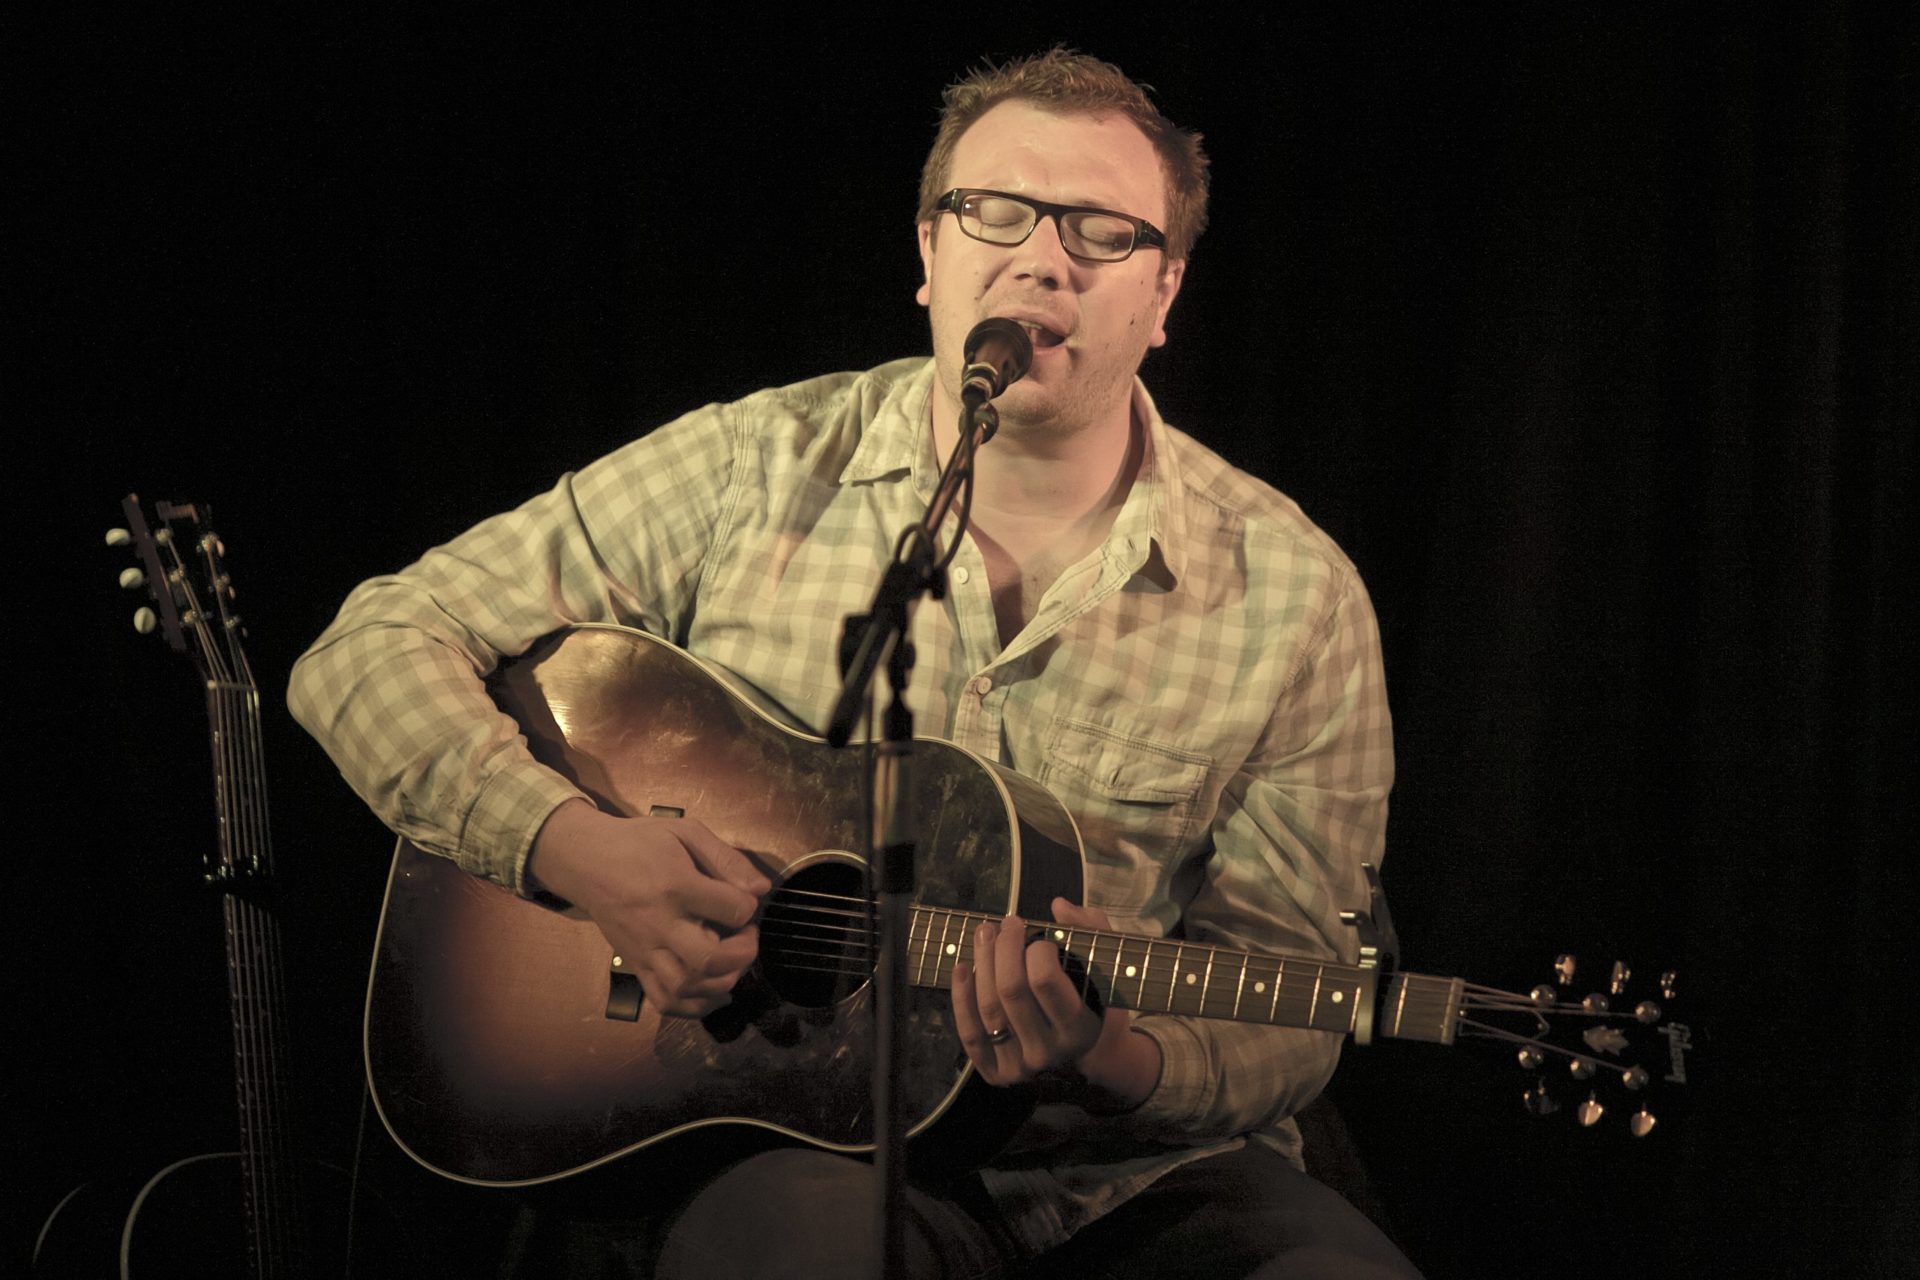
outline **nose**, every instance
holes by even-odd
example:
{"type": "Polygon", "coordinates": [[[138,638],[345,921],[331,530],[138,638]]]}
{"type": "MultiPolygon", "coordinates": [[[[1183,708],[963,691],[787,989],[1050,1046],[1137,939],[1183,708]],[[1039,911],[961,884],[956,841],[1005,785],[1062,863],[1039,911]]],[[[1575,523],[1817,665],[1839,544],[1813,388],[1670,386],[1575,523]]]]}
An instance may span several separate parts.
{"type": "Polygon", "coordinates": [[[1020,276],[1033,279],[1049,288],[1057,288],[1072,270],[1073,260],[1065,251],[1062,234],[1056,217],[1050,214],[1041,217],[1023,243],[1015,248],[1014,270],[1020,276]]]}

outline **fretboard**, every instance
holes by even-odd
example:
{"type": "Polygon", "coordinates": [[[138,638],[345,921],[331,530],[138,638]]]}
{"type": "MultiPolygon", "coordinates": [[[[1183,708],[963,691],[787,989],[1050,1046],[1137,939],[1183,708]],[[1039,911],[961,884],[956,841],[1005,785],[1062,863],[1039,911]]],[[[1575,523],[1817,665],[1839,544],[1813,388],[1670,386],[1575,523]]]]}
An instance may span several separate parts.
{"type": "MultiPolygon", "coordinates": [[[[1391,973],[1382,994],[1376,971],[1308,958],[1258,954],[1204,944],[1061,926],[1029,924],[1036,938],[1045,936],[1075,960],[1084,982],[1108,1005],[1148,1013],[1165,1013],[1352,1034],[1369,1002],[1377,998],[1378,1034],[1451,1044],[1460,1009],[1463,981],[1416,974],[1391,973]]],[[[976,927],[996,918],[964,911],[922,907],[914,909],[907,951],[907,974],[915,985],[947,988],[955,964],[971,960],[976,927]]]]}
{"type": "Polygon", "coordinates": [[[256,899],[272,874],[272,857],[258,696],[251,681],[209,681],[207,687],[220,841],[219,862],[209,865],[209,879],[224,888],[224,913],[251,1274],[254,1280],[282,1280],[305,1275],[308,1247],[300,1162],[296,1157],[286,1065],[290,1059],[280,936],[274,915],[256,899]]]}

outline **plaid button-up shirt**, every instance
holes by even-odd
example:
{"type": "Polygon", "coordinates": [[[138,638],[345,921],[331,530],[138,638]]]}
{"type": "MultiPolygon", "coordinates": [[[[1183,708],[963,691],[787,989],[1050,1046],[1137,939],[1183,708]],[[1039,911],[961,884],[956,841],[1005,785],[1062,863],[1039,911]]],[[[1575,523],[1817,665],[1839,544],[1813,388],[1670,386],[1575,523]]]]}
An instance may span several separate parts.
{"type": "MultiPolygon", "coordinates": [[[[912,624],[918,659],[910,695],[921,733],[934,733],[1044,782],[1076,817],[1086,846],[1087,895],[1121,930],[1353,961],[1357,945],[1337,913],[1367,901],[1359,864],[1381,858],[1393,756],[1381,658],[1371,605],[1353,565],[1290,501],[1165,424],[1137,383],[1133,414],[1144,441],[1143,465],[1104,543],[1056,579],[1021,634],[1002,646],[983,558],[969,539],[956,551],[946,600],[922,602],[912,624]]],[[[478,679],[543,636],[576,622],[613,622],[645,629],[743,677],[807,725],[824,726],[839,687],[835,657],[842,616],[865,610],[898,531],[920,518],[939,476],[928,413],[933,366],[921,358],[776,389],[694,412],[591,464],[517,510],[488,520],[399,573],[365,582],[294,671],[290,703],[358,791],[396,832],[518,892],[533,839],[551,810],[580,793],[528,756],[516,726],[495,708],[478,679]]],[[[1181,1162],[1257,1139],[1299,1159],[1292,1114],[1324,1087],[1340,1042],[1330,1033],[1162,1015],[1136,1015],[1135,1028],[1158,1041],[1165,1065],[1154,1093],[1125,1116],[1093,1116],[1068,1105],[1043,1106],[1002,1165],[982,1174],[1017,1236],[1036,1251],[1055,1243],[1181,1162]]]]}

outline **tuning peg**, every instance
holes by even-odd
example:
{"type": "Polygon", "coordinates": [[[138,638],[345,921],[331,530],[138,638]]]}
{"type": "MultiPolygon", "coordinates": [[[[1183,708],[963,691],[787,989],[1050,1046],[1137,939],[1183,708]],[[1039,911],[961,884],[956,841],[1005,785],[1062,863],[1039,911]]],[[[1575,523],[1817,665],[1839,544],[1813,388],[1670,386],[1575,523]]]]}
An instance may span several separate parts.
{"type": "Polygon", "coordinates": [[[1605,1115],[1605,1107],[1598,1101],[1597,1096],[1590,1094],[1589,1098],[1580,1104],[1576,1113],[1580,1124],[1585,1127],[1592,1127],[1605,1115]]]}
{"type": "Polygon", "coordinates": [[[1644,1024],[1651,1025],[1658,1022],[1662,1014],[1662,1009],[1657,1003],[1650,1001],[1642,1001],[1635,1006],[1634,1013],[1636,1020],[1644,1024]]]}
{"type": "Polygon", "coordinates": [[[123,569],[118,577],[118,583],[121,588],[131,590],[140,588],[146,585],[147,579],[143,570],[136,566],[123,569]]]}
{"type": "Polygon", "coordinates": [[[129,531],[123,528],[114,527],[107,530],[105,537],[105,544],[110,547],[120,547],[131,545],[133,539],[129,531]]]}
{"type": "Polygon", "coordinates": [[[1627,984],[1631,977],[1631,970],[1625,961],[1616,961],[1612,968],[1609,989],[1610,993],[1615,996],[1624,995],[1627,984]]]}
{"type": "Polygon", "coordinates": [[[1587,1013],[1598,1014],[1607,1012],[1610,1007],[1607,997],[1599,993],[1592,993],[1582,1001],[1582,1007],[1587,1013]]]}
{"type": "Polygon", "coordinates": [[[1529,1000],[1538,1007],[1549,1008],[1556,1002],[1556,994],[1550,986],[1543,984],[1533,987],[1529,993],[1529,1000]]]}
{"type": "Polygon", "coordinates": [[[142,635],[149,635],[157,628],[157,616],[153,609],[144,606],[136,610],[133,619],[134,630],[142,635]]]}
{"type": "Polygon", "coordinates": [[[1555,960],[1554,967],[1559,985],[1566,986],[1571,985],[1577,968],[1577,957],[1571,954],[1562,954],[1555,960]]]}
{"type": "Polygon", "coordinates": [[[1662,973],[1659,983],[1660,992],[1664,998],[1671,1000],[1675,998],[1675,994],[1677,982],[1677,973],[1671,970],[1662,973]]]}
{"type": "Polygon", "coordinates": [[[1656,1117],[1643,1106],[1640,1110],[1634,1113],[1629,1120],[1629,1129],[1632,1135],[1637,1138],[1644,1138],[1652,1132],[1657,1123],[1656,1117]]]}
{"type": "Polygon", "coordinates": [[[1644,1068],[1636,1066],[1625,1071],[1622,1076],[1622,1084],[1629,1090],[1637,1091],[1644,1088],[1650,1080],[1650,1075],[1644,1068]]]}
{"type": "Polygon", "coordinates": [[[1584,1058],[1574,1058],[1569,1066],[1570,1073],[1576,1080],[1586,1080],[1593,1076],[1596,1067],[1592,1060],[1584,1058]]]}
{"type": "Polygon", "coordinates": [[[1539,1080],[1534,1087],[1523,1094],[1523,1105],[1528,1112],[1537,1118],[1544,1118],[1553,1114],[1559,1110],[1559,1105],[1552,1097],[1546,1088],[1544,1080],[1539,1080]]]}
{"type": "Polygon", "coordinates": [[[1543,1064],[1545,1060],[1545,1054],[1536,1047],[1529,1045],[1520,1049],[1517,1056],[1519,1064],[1525,1069],[1532,1071],[1538,1070],[1543,1064]]]}

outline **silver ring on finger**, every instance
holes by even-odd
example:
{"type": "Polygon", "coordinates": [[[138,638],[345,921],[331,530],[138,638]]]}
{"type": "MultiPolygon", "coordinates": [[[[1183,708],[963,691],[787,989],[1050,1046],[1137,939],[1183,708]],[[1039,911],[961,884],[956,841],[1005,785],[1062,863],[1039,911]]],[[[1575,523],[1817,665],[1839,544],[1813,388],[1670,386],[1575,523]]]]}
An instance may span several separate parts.
{"type": "Polygon", "coordinates": [[[1014,1033],[1010,1026],[988,1031],[987,1038],[990,1043],[996,1045],[1004,1044],[1014,1039],[1014,1033]]]}

